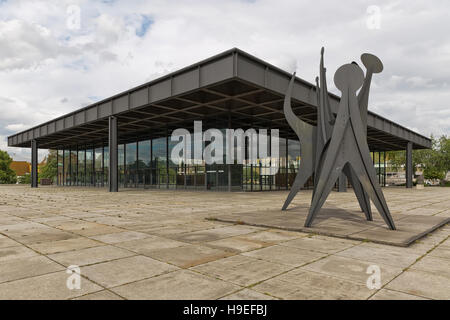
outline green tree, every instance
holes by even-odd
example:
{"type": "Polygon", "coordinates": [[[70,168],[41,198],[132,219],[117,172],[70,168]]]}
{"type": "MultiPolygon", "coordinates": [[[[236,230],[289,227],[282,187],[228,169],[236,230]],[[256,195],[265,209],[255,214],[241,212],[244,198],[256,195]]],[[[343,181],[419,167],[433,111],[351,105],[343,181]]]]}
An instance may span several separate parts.
{"type": "Polygon", "coordinates": [[[9,154],[5,151],[0,150],[0,184],[15,184],[17,180],[17,178],[16,174],[10,167],[11,162],[13,161],[9,154]]]}
{"type": "Polygon", "coordinates": [[[26,174],[17,178],[19,184],[31,184],[31,174],[27,173],[26,174]]]}
{"type": "MultiPolygon", "coordinates": [[[[423,149],[413,150],[413,155],[412,159],[414,172],[420,167],[423,171],[425,179],[443,179],[448,171],[450,171],[450,138],[444,135],[437,139],[431,136],[432,142],[432,149],[423,149]]],[[[387,156],[393,169],[397,171],[400,167],[404,167],[406,162],[406,156],[405,151],[392,151],[387,153],[387,156]]]]}
{"type": "Polygon", "coordinates": [[[57,159],[57,151],[55,150],[49,150],[49,154],[47,156],[47,161],[45,165],[40,169],[39,178],[49,179],[53,180],[57,175],[58,166],[57,159]]]}

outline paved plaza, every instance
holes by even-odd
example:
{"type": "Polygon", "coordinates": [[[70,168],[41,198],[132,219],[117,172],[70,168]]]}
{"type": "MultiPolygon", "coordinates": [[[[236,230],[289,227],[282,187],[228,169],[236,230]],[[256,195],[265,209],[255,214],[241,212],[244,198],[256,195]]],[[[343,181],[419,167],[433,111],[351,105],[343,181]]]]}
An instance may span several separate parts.
{"type": "MultiPolygon", "coordinates": [[[[225,214],[241,214],[279,210],[288,192],[231,193],[221,192],[200,192],[165,190],[122,190],[118,193],[108,193],[105,189],[69,187],[44,187],[37,189],[19,186],[0,186],[0,299],[450,299],[450,225],[445,225],[406,247],[392,246],[364,240],[354,240],[300,232],[216,221],[214,217],[225,214]],[[81,274],[80,289],[69,290],[67,268],[74,265],[79,266],[81,274]],[[381,288],[367,286],[368,277],[374,276],[366,271],[380,269],[381,288]]],[[[422,189],[388,188],[383,189],[393,216],[421,216],[424,220],[450,216],[450,188],[431,187],[422,189]]],[[[331,193],[323,209],[358,210],[358,202],[350,189],[347,193],[331,193]]],[[[292,204],[290,213],[309,204],[312,191],[301,191],[292,204]]],[[[378,217],[378,212],[373,207],[374,217],[378,217]]]]}

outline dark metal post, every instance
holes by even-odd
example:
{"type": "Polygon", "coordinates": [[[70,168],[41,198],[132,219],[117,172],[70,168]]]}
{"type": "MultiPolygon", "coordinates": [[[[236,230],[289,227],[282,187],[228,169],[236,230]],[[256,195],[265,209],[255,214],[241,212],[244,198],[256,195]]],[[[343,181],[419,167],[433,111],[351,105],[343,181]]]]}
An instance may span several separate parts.
{"type": "Polygon", "coordinates": [[[105,169],[104,164],[105,159],[104,158],[105,153],[104,151],[104,147],[102,144],[102,160],[101,167],[102,165],[101,181],[101,186],[104,187],[104,173],[105,169]]]}
{"type": "Polygon", "coordinates": [[[68,170],[69,180],[69,186],[72,186],[73,184],[73,180],[72,163],[72,150],[70,147],[69,152],[69,166],[68,170]]]}
{"type": "Polygon", "coordinates": [[[33,188],[37,188],[38,186],[38,154],[37,141],[32,139],[31,144],[31,187],[33,188]]]}
{"type": "Polygon", "coordinates": [[[84,149],[84,171],[83,176],[84,186],[88,185],[87,184],[87,178],[86,180],[87,174],[87,147],[85,144],[84,149]]]}
{"type": "Polygon", "coordinates": [[[76,185],[78,186],[80,185],[79,178],[79,148],[77,144],[76,151],[76,185]]]}
{"type": "Polygon", "coordinates": [[[117,122],[117,117],[109,117],[109,176],[109,192],[118,192],[118,145],[117,122]]]}
{"type": "Polygon", "coordinates": [[[59,174],[59,149],[55,150],[57,151],[57,176],[56,185],[58,186],[60,185],[59,180],[60,179],[59,174]]]}
{"type": "Polygon", "coordinates": [[[65,179],[66,181],[65,176],[65,149],[63,149],[62,152],[62,174],[61,185],[64,186],[65,186],[65,179]]]}
{"type": "Polygon", "coordinates": [[[96,187],[97,185],[97,176],[95,168],[95,163],[96,157],[95,155],[96,151],[95,145],[92,145],[92,169],[91,182],[91,186],[96,187]]]}
{"type": "Polygon", "coordinates": [[[153,183],[153,166],[154,168],[153,160],[153,139],[150,139],[150,180],[149,184],[152,185],[153,183]]]}
{"type": "MultiPolygon", "coordinates": [[[[231,192],[232,188],[231,169],[232,164],[228,164],[226,165],[227,169],[227,173],[228,187],[228,192],[231,192]]],[[[227,149],[231,146],[229,145],[234,145],[234,140],[232,144],[231,140],[235,138],[231,135],[229,135],[227,140],[229,144],[226,145],[227,154],[232,152],[234,157],[234,149],[230,150],[227,149]]],[[[228,129],[231,129],[231,110],[229,107],[228,118],[228,129]]]]}
{"type": "Polygon", "coordinates": [[[406,188],[412,188],[413,166],[412,168],[412,142],[408,142],[407,144],[406,155],[406,188]]]}
{"type": "Polygon", "coordinates": [[[169,143],[168,130],[166,126],[166,183],[167,187],[165,188],[169,189],[169,169],[169,143]]]}
{"type": "Polygon", "coordinates": [[[338,192],[346,192],[347,190],[347,179],[346,175],[342,172],[341,172],[338,179],[338,192]]]}

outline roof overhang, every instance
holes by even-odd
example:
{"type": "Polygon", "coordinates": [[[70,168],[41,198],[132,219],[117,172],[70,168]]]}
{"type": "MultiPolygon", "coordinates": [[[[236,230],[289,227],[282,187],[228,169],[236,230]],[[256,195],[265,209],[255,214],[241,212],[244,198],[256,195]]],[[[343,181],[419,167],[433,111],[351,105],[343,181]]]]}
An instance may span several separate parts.
{"type": "MultiPolygon", "coordinates": [[[[290,137],[297,138],[286,122],[282,111],[284,96],[291,74],[267,63],[236,48],[234,48],[205,60],[119,94],[35,127],[8,137],[8,145],[14,147],[30,147],[32,139],[36,139],[40,148],[54,149],[106,143],[108,136],[108,118],[115,115],[118,119],[119,131],[119,142],[133,141],[137,138],[148,138],[162,136],[176,128],[191,128],[194,120],[202,120],[209,127],[221,127],[231,119],[232,128],[278,128],[290,137]]],[[[369,111],[368,118],[368,143],[372,151],[381,151],[405,149],[408,142],[412,142],[415,149],[430,148],[432,140],[369,111]]],[[[315,85],[296,77],[292,97],[294,110],[299,117],[314,125],[316,120],[317,98],[315,85]]],[[[336,112],[340,98],[330,93],[331,109],[336,112]]]]}

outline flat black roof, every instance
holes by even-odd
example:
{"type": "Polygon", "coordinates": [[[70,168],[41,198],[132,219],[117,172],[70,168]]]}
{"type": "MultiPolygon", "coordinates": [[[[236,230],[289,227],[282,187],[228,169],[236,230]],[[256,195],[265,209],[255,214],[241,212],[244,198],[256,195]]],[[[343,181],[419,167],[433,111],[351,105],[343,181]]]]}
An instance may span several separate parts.
{"type": "MultiPolygon", "coordinates": [[[[167,132],[180,127],[191,128],[194,120],[204,120],[204,126],[221,128],[225,124],[231,123],[233,128],[278,128],[288,137],[297,138],[286,122],[282,111],[284,96],[291,74],[236,48],[227,51],[154,80],[14,135],[8,137],[8,145],[14,147],[30,147],[33,139],[37,140],[39,148],[53,149],[107,143],[108,133],[108,117],[112,115],[117,116],[119,129],[119,144],[139,139],[164,136],[167,132]]],[[[432,147],[430,139],[374,113],[369,111],[368,118],[368,143],[372,151],[395,150],[405,149],[407,143],[411,140],[415,149],[432,147]]],[[[315,125],[317,106],[316,86],[297,77],[293,89],[293,109],[299,117],[315,125]]],[[[332,110],[336,112],[339,102],[339,97],[330,93],[332,110]]]]}

